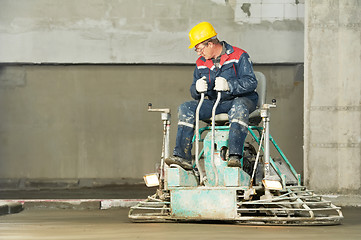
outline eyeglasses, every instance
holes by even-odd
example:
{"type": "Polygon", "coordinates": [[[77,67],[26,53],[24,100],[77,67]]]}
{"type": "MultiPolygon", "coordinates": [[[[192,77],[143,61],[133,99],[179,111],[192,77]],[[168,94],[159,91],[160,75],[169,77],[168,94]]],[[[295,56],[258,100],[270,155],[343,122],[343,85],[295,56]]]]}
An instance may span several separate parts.
{"type": "Polygon", "coordinates": [[[201,53],[204,49],[205,48],[209,45],[208,44],[206,45],[202,48],[195,48],[194,51],[198,53],[201,53]]]}

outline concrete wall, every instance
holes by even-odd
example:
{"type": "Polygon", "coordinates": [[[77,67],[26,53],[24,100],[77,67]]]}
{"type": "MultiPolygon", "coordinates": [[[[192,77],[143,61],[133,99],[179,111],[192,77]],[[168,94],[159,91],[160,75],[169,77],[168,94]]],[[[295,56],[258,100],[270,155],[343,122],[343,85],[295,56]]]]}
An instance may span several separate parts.
{"type": "MultiPolygon", "coordinates": [[[[178,104],[190,99],[189,88],[194,66],[150,65],[108,65],[104,66],[98,65],[40,66],[36,65],[14,66],[2,65],[0,70],[0,180],[3,179],[3,186],[10,182],[5,179],[112,179],[116,182],[120,180],[141,179],[145,173],[153,172],[160,158],[161,148],[162,126],[159,113],[147,113],[147,102],[152,102],[155,107],[170,107],[173,113],[172,118],[171,147],[173,149],[175,141],[178,104]]],[[[254,69],[264,72],[268,81],[268,99],[277,98],[278,106],[272,113],[272,133],[298,171],[302,173],[302,122],[303,78],[299,76],[300,67],[291,65],[281,66],[257,65],[254,69]]]]}
{"type": "Polygon", "coordinates": [[[89,0],[70,1],[30,0],[0,0],[0,119],[0,183],[11,183],[11,179],[140,179],[144,173],[152,172],[159,160],[161,144],[161,123],[159,114],[145,112],[148,101],[159,107],[170,107],[174,115],[170,147],[174,146],[176,110],[178,105],[190,97],[188,92],[193,66],[189,65],[153,65],[159,63],[193,63],[196,57],[193,51],[187,49],[188,44],[187,33],[192,26],[201,21],[211,21],[222,38],[247,50],[256,64],[255,69],[264,72],[268,80],[268,99],[277,98],[278,106],[272,113],[271,132],[299,173],[305,173],[305,184],[319,192],[355,194],[360,197],[361,183],[360,123],[361,35],[360,0],[305,1],[297,0],[255,0],[251,1],[229,0],[188,0],[184,1],[166,0],[125,0],[121,1],[89,0]],[[30,65],[33,63],[93,63],[97,65],[30,65]],[[151,65],[101,65],[105,63],[146,63],[151,65]],[[301,64],[305,56],[305,92],[301,64]],[[304,38],[304,8],[306,13],[306,29],[304,38]],[[23,66],[15,63],[31,63],[23,66]]]}
{"type": "Polygon", "coordinates": [[[307,184],[313,189],[320,191],[338,193],[353,193],[361,196],[361,123],[361,13],[361,0],[340,1],[335,0],[331,1],[306,1],[305,67],[305,97],[304,108],[305,112],[304,133],[305,178],[307,184]]]}
{"type": "Polygon", "coordinates": [[[291,62],[296,63],[303,62],[303,54],[304,0],[255,0],[249,1],[231,0],[77,0],[0,0],[0,62],[5,63],[193,63],[195,59],[195,53],[187,49],[189,45],[188,32],[196,24],[202,21],[210,21],[216,29],[220,39],[226,40],[232,44],[240,46],[249,52],[254,62],[261,63],[291,62]]]}
{"type": "Polygon", "coordinates": [[[176,107],[182,102],[189,99],[189,88],[196,54],[189,48],[188,31],[196,24],[202,21],[209,21],[214,25],[220,38],[247,50],[257,65],[256,70],[262,71],[268,79],[268,99],[277,98],[279,107],[272,112],[272,123],[273,135],[299,172],[303,172],[302,143],[302,121],[303,81],[302,66],[303,58],[304,0],[257,0],[251,1],[229,0],[76,0],[0,0],[0,93],[0,183],[7,185],[18,184],[17,179],[47,180],[55,179],[77,183],[77,179],[109,179],[113,181],[139,179],[146,173],[153,172],[159,160],[161,148],[161,125],[159,113],[147,113],[146,108],[148,101],[159,107],[171,107],[173,114],[173,123],[171,137],[171,148],[173,148],[176,131],[176,107]],[[123,65],[131,63],[149,65],[123,65]],[[79,65],[79,63],[91,63],[91,65],[79,65]],[[161,63],[174,65],[155,65],[161,63]]]}

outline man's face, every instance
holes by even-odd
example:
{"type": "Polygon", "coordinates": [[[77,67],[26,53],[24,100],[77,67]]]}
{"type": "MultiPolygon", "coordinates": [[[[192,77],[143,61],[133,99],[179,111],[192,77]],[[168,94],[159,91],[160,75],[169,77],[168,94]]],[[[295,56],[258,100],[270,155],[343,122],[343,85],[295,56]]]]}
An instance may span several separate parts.
{"type": "Polygon", "coordinates": [[[210,43],[205,44],[201,43],[195,46],[195,50],[199,56],[201,56],[208,60],[209,59],[211,59],[212,55],[211,56],[210,46],[209,48],[210,43]]]}

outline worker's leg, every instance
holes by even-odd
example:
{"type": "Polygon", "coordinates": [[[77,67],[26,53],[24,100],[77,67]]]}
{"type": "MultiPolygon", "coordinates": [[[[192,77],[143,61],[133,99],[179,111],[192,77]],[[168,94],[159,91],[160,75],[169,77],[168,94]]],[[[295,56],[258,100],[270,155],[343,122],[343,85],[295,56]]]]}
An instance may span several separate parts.
{"type": "Polygon", "coordinates": [[[248,132],[249,114],[256,109],[256,102],[244,97],[235,98],[232,102],[232,105],[228,113],[230,122],[229,141],[229,156],[235,155],[241,158],[243,153],[243,148],[244,142],[248,132]]]}
{"type": "MultiPolygon", "coordinates": [[[[189,101],[181,104],[178,110],[178,129],[176,139],[176,145],[172,155],[180,157],[190,162],[191,161],[192,139],[194,134],[195,124],[195,114],[198,103],[198,101],[189,101]]],[[[200,119],[210,118],[212,109],[213,103],[212,101],[205,99],[200,112],[200,119]]]]}

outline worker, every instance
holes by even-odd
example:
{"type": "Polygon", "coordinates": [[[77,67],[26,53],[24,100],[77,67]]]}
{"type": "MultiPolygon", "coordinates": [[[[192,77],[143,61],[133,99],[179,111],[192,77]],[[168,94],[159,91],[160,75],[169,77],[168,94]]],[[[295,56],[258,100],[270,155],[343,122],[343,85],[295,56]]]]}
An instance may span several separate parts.
{"type": "Polygon", "coordinates": [[[178,112],[178,128],[173,156],[165,159],[165,163],[169,165],[174,164],[178,165],[187,170],[193,170],[191,149],[192,147],[192,139],[194,134],[195,124],[195,112],[202,92],[206,97],[200,110],[199,115],[200,120],[209,119],[212,115],[212,109],[217,97],[217,92],[221,91],[221,99],[215,114],[228,113],[230,126],[229,135],[229,158],[227,162],[227,166],[232,167],[241,167],[241,161],[244,143],[248,130],[249,114],[255,110],[258,99],[258,95],[255,90],[257,86],[257,81],[255,76],[250,58],[246,51],[228,44],[227,42],[218,40],[216,31],[210,23],[206,22],[201,22],[192,28],[189,33],[190,44],[189,49],[193,48],[199,56],[196,62],[196,66],[193,75],[193,80],[190,90],[191,95],[195,100],[186,102],[180,105],[178,112]]]}

